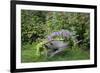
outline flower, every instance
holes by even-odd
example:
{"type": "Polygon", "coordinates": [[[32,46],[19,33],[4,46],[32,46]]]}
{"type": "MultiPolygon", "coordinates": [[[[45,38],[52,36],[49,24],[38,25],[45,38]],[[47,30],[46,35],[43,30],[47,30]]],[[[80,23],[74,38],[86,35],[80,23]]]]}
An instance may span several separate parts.
{"type": "Polygon", "coordinates": [[[63,30],[60,31],[51,33],[51,34],[47,36],[47,38],[49,41],[54,39],[53,38],[53,37],[58,36],[60,36],[68,38],[73,35],[72,34],[70,31],[66,30],[61,29],[63,30]]]}
{"type": "Polygon", "coordinates": [[[62,30],[62,35],[63,37],[67,37],[67,39],[70,35],[71,37],[71,32],[70,32],[67,30],[62,30]]]}
{"type": "Polygon", "coordinates": [[[47,38],[48,41],[51,41],[52,39],[51,35],[50,37],[49,35],[47,38]]]}

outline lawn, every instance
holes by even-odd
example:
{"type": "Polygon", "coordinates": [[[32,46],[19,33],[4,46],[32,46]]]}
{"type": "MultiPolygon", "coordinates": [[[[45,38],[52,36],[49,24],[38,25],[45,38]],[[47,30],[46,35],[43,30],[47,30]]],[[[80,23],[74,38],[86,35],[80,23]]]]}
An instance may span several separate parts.
{"type": "Polygon", "coordinates": [[[30,45],[32,44],[25,44],[22,48],[21,56],[22,62],[41,62],[54,61],[63,61],[76,60],[86,60],[90,58],[89,50],[83,50],[80,48],[75,48],[77,49],[73,48],[65,48],[68,49],[63,52],[59,54],[58,54],[51,58],[43,56],[44,55],[38,56],[36,54],[36,44],[34,43],[35,44],[30,45]]]}

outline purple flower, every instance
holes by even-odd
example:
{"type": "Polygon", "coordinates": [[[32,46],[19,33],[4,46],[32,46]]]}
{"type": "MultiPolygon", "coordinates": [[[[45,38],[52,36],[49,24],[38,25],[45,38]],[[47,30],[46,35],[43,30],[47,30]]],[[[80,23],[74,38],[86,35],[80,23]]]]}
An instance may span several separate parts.
{"type": "Polygon", "coordinates": [[[55,36],[59,36],[61,34],[58,32],[53,32],[54,37],[55,36]]]}
{"type": "Polygon", "coordinates": [[[47,40],[51,41],[53,39],[51,38],[53,37],[49,36],[48,35],[47,40]]]}
{"type": "Polygon", "coordinates": [[[71,34],[72,33],[67,30],[62,30],[62,33],[63,37],[69,37],[71,34]]]}
{"type": "Polygon", "coordinates": [[[72,33],[67,30],[62,30],[60,31],[51,33],[47,38],[49,41],[53,39],[53,37],[57,36],[61,36],[69,38],[71,34],[72,33]]]}

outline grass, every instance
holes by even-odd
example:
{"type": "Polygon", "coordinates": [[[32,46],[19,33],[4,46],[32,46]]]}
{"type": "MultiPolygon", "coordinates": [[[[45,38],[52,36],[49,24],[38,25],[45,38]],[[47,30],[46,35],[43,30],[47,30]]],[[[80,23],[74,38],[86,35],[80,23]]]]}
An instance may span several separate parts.
{"type": "Polygon", "coordinates": [[[80,48],[75,47],[71,49],[72,48],[66,48],[68,49],[63,52],[54,56],[55,57],[50,58],[46,58],[46,57],[42,55],[38,56],[36,54],[36,43],[31,44],[33,45],[29,44],[23,45],[21,49],[21,62],[29,62],[27,63],[32,62],[41,62],[54,61],[63,61],[76,60],[86,60],[90,58],[90,55],[89,50],[85,51],[87,50],[83,50],[80,48]]]}

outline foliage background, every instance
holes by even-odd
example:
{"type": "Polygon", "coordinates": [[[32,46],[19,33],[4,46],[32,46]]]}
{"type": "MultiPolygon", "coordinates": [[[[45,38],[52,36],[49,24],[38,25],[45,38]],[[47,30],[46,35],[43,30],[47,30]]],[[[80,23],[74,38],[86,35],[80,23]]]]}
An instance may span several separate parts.
{"type": "Polygon", "coordinates": [[[54,61],[71,60],[82,60],[89,59],[90,57],[90,52],[89,54],[90,48],[90,21],[90,17],[89,13],[85,13],[69,12],[59,12],[53,11],[55,12],[49,11],[42,11],[26,10],[21,10],[21,45],[22,43],[21,48],[21,56],[22,62],[33,62],[50,61],[54,61]],[[70,49],[66,51],[60,55],[56,55],[55,57],[51,58],[46,58],[42,55],[38,57],[38,56],[35,55],[36,49],[35,51],[36,47],[36,46],[41,40],[46,38],[46,36],[55,31],[58,31],[62,29],[66,29],[73,32],[77,35],[80,35],[76,38],[79,40],[83,40],[76,46],[73,46],[73,45],[69,48],[70,49]],[[32,44],[29,43],[33,40],[29,38],[33,35],[34,35],[34,39],[32,43],[32,44]]]}

